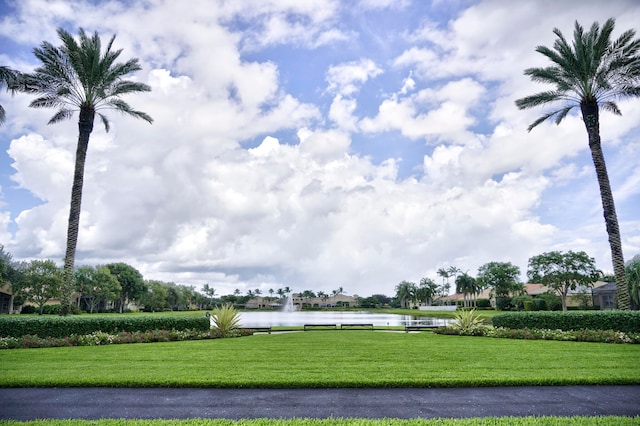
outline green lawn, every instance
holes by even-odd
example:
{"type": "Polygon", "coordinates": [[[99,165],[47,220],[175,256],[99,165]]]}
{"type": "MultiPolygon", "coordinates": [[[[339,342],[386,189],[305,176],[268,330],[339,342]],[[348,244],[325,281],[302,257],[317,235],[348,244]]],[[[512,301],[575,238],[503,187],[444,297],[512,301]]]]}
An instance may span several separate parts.
{"type": "Polygon", "coordinates": [[[431,333],[412,333],[353,331],[314,331],[252,336],[240,338],[164,343],[9,350],[0,351],[0,386],[88,386],[259,387],[294,388],[303,387],[435,387],[521,385],[612,384],[640,384],[640,369],[636,368],[640,355],[640,345],[619,345],[594,343],[518,340],[436,335],[431,333]]]}

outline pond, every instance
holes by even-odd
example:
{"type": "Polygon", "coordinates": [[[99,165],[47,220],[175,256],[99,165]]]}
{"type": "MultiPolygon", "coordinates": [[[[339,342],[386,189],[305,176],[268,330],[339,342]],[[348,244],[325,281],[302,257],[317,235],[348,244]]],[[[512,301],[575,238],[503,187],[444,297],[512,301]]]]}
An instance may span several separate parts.
{"type": "Polygon", "coordinates": [[[440,325],[444,326],[449,324],[454,320],[429,317],[420,317],[408,315],[388,314],[381,314],[364,311],[296,311],[292,312],[270,311],[259,311],[251,312],[244,311],[240,313],[240,323],[242,327],[297,326],[302,326],[306,324],[354,324],[361,323],[372,324],[375,326],[403,326],[409,324],[440,325]]]}

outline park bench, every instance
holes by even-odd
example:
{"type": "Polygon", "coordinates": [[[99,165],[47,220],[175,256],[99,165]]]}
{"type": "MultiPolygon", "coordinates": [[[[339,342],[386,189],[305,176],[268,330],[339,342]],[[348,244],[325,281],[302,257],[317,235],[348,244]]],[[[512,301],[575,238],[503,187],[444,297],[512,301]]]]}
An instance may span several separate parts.
{"type": "Polygon", "coordinates": [[[414,324],[410,325],[409,324],[405,325],[405,332],[414,331],[423,331],[427,330],[431,331],[434,329],[438,328],[440,326],[434,325],[418,324],[414,324]]]}
{"type": "Polygon", "coordinates": [[[341,330],[356,329],[368,329],[373,330],[373,324],[341,324],[340,327],[341,330]]]}
{"type": "Polygon", "coordinates": [[[269,327],[250,327],[250,329],[254,332],[265,332],[269,334],[271,334],[272,329],[269,325],[269,327]]]}
{"type": "Polygon", "coordinates": [[[304,331],[310,330],[313,329],[335,329],[337,328],[336,324],[305,324],[304,327],[304,331]]]}

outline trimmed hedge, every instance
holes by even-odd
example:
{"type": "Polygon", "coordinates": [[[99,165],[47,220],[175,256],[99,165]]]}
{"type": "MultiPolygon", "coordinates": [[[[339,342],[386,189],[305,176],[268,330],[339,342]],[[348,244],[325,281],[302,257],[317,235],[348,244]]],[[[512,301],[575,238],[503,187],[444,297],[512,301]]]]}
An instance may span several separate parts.
{"type": "Polygon", "coordinates": [[[126,332],[145,332],[155,330],[183,330],[206,331],[210,329],[209,319],[205,317],[181,316],[118,316],[109,317],[78,316],[58,317],[32,317],[4,316],[0,317],[0,337],[19,337],[27,335],[36,335],[40,337],[63,337],[73,335],[87,335],[97,331],[109,333],[126,332]]]}
{"type": "Polygon", "coordinates": [[[612,330],[630,333],[640,332],[640,311],[571,311],[567,312],[521,312],[498,315],[492,318],[492,324],[496,327],[500,327],[512,329],[527,329],[576,330],[590,329],[595,330],[612,330]]]}

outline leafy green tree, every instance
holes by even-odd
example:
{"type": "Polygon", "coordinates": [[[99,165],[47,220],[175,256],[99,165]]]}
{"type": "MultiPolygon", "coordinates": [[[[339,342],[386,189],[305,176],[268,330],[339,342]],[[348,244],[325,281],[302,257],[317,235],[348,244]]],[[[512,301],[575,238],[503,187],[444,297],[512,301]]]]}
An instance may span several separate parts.
{"type": "Polygon", "coordinates": [[[0,244],[0,285],[6,281],[7,281],[10,275],[10,271],[12,262],[13,262],[13,258],[11,254],[4,249],[4,245],[0,244]]]}
{"type": "Polygon", "coordinates": [[[51,260],[32,260],[25,271],[25,289],[27,300],[36,304],[40,315],[42,314],[44,305],[50,300],[60,297],[62,278],[60,268],[51,260]]]}
{"type": "Polygon", "coordinates": [[[91,314],[100,304],[116,300],[120,294],[122,290],[121,286],[117,278],[111,274],[110,270],[105,266],[99,266],[95,267],[89,266],[82,266],[75,271],[75,283],[77,288],[84,297],[89,309],[88,309],[91,314]]]}
{"type": "Polygon", "coordinates": [[[416,298],[416,287],[415,283],[410,282],[406,281],[402,281],[401,283],[397,284],[395,288],[396,296],[395,296],[399,303],[402,308],[408,308],[409,303],[413,302],[416,298]]]}
{"type": "Polygon", "coordinates": [[[131,266],[124,263],[114,263],[106,265],[112,275],[116,277],[122,289],[119,296],[118,303],[119,312],[122,313],[126,305],[130,302],[139,299],[146,291],[146,286],[142,275],[138,270],[131,266]]]}
{"type": "Polygon", "coordinates": [[[632,302],[633,308],[637,308],[640,304],[640,253],[631,259],[625,266],[628,282],[628,286],[630,294],[632,298],[632,302]]]}
{"type": "Polygon", "coordinates": [[[173,310],[185,310],[187,302],[184,296],[184,293],[181,287],[172,282],[170,283],[164,283],[167,292],[166,303],[167,307],[173,310]]]}
{"type": "Polygon", "coordinates": [[[599,278],[600,274],[595,265],[595,259],[590,257],[583,251],[577,252],[569,251],[565,253],[558,251],[551,251],[529,258],[527,275],[531,282],[541,283],[554,290],[561,298],[563,311],[567,311],[567,295],[570,290],[576,290],[577,286],[591,287],[595,281],[599,278]]]}
{"type": "MultiPolygon", "coordinates": [[[[18,81],[19,76],[18,72],[9,68],[5,66],[0,66],[0,89],[5,88],[13,93],[16,89],[16,85],[18,81]]],[[[6,119],[6,113],[1,104],[0,106],[0,126],[4,123],[6,119]]]]}
{"type": "Polygon", "coordinates": [[[478,269],[477,280],[484,288],[491,288],[493,293],[496,298],[496,303],[499,308],[499,298],[505,299],[509,298],[511,294],[515,294],[523,290],[523,285],[519,282],[520,268],[509,262],[490,262],[483,265],[478,269]]]}
{"type": "Polygon", "coordinates": [[[149,86],[142,83],[126,80],[126,76],[141,69],[137,58],[122,63],[116,62],[122,50],[111,50],[116,36],[112,36],[103,54],[101,40],[97,33],[90,37],[83,29],[79,29],[79,42],[66,30],[59,28],[57,32],[63,46],[56,47],[46,41],[38,48],[34,49],[34,55],[43,63],[32,74],[25,76],[25,91],[40,96],[31,102],[30,106],[36,108],[54,108],[58,110],[48,122],[52,124],[72,117],[79,110],[78,133],[74,174],[71,195],[64,266],[64,281],[61,314],[68,315],[71,305],[70,296],[73,289],[74,265],[78,234],[85,163],[90,136],[93,130],[95,115],[99,116],[107,132],[110,128],[109,121],[101,111],[110,109],[152,123],[152,118],[144,112],[136,111],[120,98],[124,95],[151,90],[149,86]]]}
{"type": "Polygon", "coordinates": [[[147,288],[147,292],[140,297],[142,303],[144,304],[145,310],[154,312],[157,311],[161,311],[169,305],[168,300],[168,286],[164,282],[153,280],[148,280],[144,283],[147,288]]]}
{"type": "Polygon", "coordinates": [[[544,46],[537,46],[536,51],[547,57],[554,65],[542,68],[530,68],[523,71],[534,81],[555,86],[553,90],[547,90],[515,101],[520,110],[550,104],[559,104],[558,108],[540,117],[529,126],[529,131],[546,120],[554,119],[556,124],[560,123],[574,107],[579,107],[588,136],[588,142],[597,176],[616,280],[618,303],[619,309],[628,310],[630,306],[619,226],[604,156],[601,145],[599,113],[600,109],[621,115],[615,100],[636,97],[640,97],[640,39],[635,39],[635,30],[624,31],[615,41],[610,40],[615,24],[614,19],[608,19],[601,29],[596,21],[586,33],[578,22],[575,23],[574,38],[570,45],[558,28],[553,31],[557,38],[552,49],[544,46]]]}
{"type": "MultiPolygon", "coordinates": [[[[15,261],[10,253],[4,250],[4,246],[0,243],[0,286],[8,286],[13,295],[13,305],[21,305],[26,301],[25,284],[25,273],[29,263],[22,261],[15,261]]],[[[10,305],[9,309],[10,311],[14,308],[10,305]]]]}

